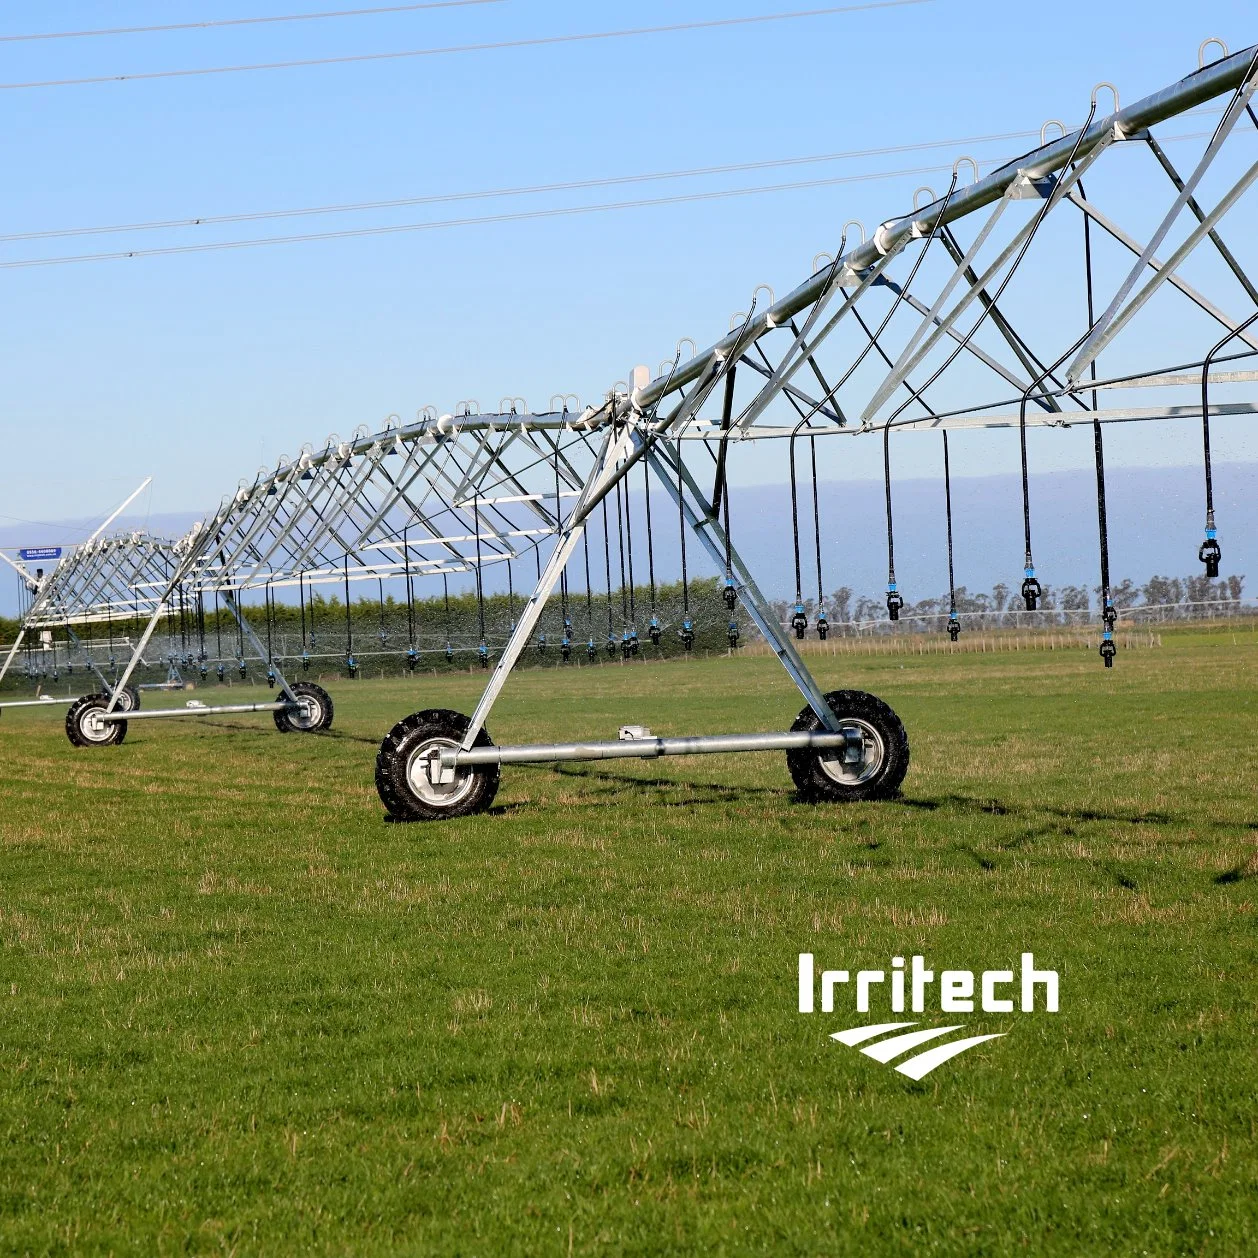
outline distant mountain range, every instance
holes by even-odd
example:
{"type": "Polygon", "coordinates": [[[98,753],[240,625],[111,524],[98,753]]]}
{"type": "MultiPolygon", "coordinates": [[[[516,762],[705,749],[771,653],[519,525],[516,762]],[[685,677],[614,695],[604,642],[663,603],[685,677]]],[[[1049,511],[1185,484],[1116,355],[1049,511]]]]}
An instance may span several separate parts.
{"type": "MultiPolygon", "coordinates": [[[[1130,578],[1141,585],[1153,575],[1200,574],[1197,556],[1205,519],[1201,468],[1112,468],[1107,479],[1111,566],[1114,579],[1130,578]]],[[[1022,580],[1023,534],[1020,482],[1015,475],[953,478],[955,581],[975,593],[1001,582],[1016,588],[1022,580]]],[[[1034,556],[1040,580],[1049,586],[1097,584],[1098,540],[1094,474],[1089,470],[1033,474],[1030,480],[1034,556]]],[[[880,595],[887,577],[885,508],[881,481],[830,481],[821,484],[823,582],[827,592],[846,585],[858,595],[880,595]]],[[[944,497],[940,479],[893,481],[896,570],[900,588],[910,603],[947,592],[944,497]]],[[[795,574],[788,486],[735,487],[731,500],[731,535],[769,597],[793,597],[795,574]]],[[[1258,463],[1227,463],[1214,468],[1215,499],[1225,575],[1258,572],[1258,463]]],[[[676,580],[679,568],[678,528],[653,495],[655,569],[660,580],[676,580]]],[[[0,526],[0,547],[55,544],[85,533],[82,523],[70,521],[52,528],[0,526]]],[[[804,594],[816,595],[811,486],[801,485],[801,542],[804,594]]],[[[113,528],[140,527],[177,537],[199,517],[181,514],[120,521],[113,528]]],[[[645,584],[647,564],[641,493],[634,495],[634,575],[645,584]]],[[[717,571],[691,538],[687,553],[693,572],[717,571]]],[[[0,580],[0,614],[13,614],[14,583],[0,580]]],[[[514,573],[517,590],[527,585],[534,565],[526,560],[514,573]]],[[[591,542],[601,561],[601,537],[596,529],[591,542]]]]}

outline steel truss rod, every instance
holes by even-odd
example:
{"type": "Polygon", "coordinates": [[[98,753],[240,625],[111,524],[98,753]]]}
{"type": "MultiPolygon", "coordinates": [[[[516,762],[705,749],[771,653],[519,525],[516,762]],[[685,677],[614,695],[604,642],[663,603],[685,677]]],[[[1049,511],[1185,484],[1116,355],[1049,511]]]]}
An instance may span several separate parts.
{"type": "MultiPolygon", "coordinates": [[[[1077,384],[1081,373],[1140,311],[1182,262],[1208,234],[1210,229],[1220,221],[1258,177],[1258,162],[1254,162],[1229,190],[1215,207],[1172,254],[1163,269],[1159,271],[1120,309],[1111,306],[1112,311],[1103,316],[1091,333],[1085,346],[1077,354],[1065,374],[1068,381],[1077,384]]],[[[1142,254],[1140,266],[1143,271],[1145,254],[1142,254]]]]}
{"type": "MultiPolygon", "coordinates": [[[[958,191],[942,216],[943,227],[1001,199],[1016,180],[1035,182],[1063,168],[1074,153],[1081,160],[1098,144],[1109,143],[1115,132],[1127,137],[1236,89],[1245,79],[1256,50],[1252,47],[1214,63],[1108,117],[1093,122],[1080,139],[1077,131],[1048,143],[958,191]]],[[[847,252],[843,261],[848,272],[859,275],[917,229],[919,234],[931,227],[939,213],[938,201],[880,225],[869,241],[847,252]]],[[[677,367],[667,379],[661,377],[639,392],[637,404],[646,410],[659,401],[665,386],[681,387],[699,378],[715,358],[727,356],[735,338],[732,333],[677,367]]],[[[779,327],[815,302],[829,282],[830,267],[825,267],[754,319],[752,336],[761,336],[769,321],[779,327]]]]}
{"type": "MultiPolygon", "coordinates": [[[[823,402],[818,401],[793,384],[787,383],[780,388],[783,395],[812,409],[813,413],[819,413],[840,426],[846,422],[845,418],[835,409],[823,402]]],[[[772,380],[774,374],[772,367],[757,361],[745,354],[740,362],[767,379],[772,380]]]]}
{"type": "Polygon", "coordinates": [[[715,388],[740,359],[755,304],[745,320],[741,336],[735,338],[728,358],[714,361],[669,415],[662,419],[641,415],[638,422],[648,424],[645,434],[632,424],[619,424],[607,429],[596,462],[565,525],[558,531],[556,547],[520,615],[471,718],[462,747],[471,749],[508,677],[540,619],[544,607],[582,536],[589,516],[641,458],[670,430],[681,431],[715,388]]]}
{"type": "MultiPolygon", "coordinates": [[[[1258,289],[1251,281],[1231,251],[1224,242],[1217,230],[1211,229],[1208,236],[1215,248],[1254,304],[1258,306],[1258,289]]],[[[1151,151],[1170,180],[1181,193],[1185,191],[1185,183],[1161,146],[1151,134],[1144,138],[1151,151]]],[[[1189,194],[1186,204],[1199,223],[1204,222],[1205,213],[1194,196],[1189,194]]]]}
{"type": "MultiPolygon", "coordinates": [[[[873,285],[913,237],[908,235],[860,276],[852,293],[848,295],[809,344],[807,336],[829,297],[840,285],[844,272],[838,259],[830,266],[830,277],[824,290],[819,296],[807,321],[775,374],[738,417],[734,427],[744,431],[755,422],[794,374],[838,325],[848,312],[854,308],[862,295],[873,285]]],[[[842,384],[841,380],[830,391],[833,395],[842,384]]],[[[831,400],[823,395],[822,404],[831,400]]]]}
{"type": "MultiPolygon", "coordinates": [[[[959,346],[953,348],[944,363],[935,370],[921,388],[927,389],[959,355],[963,346],[975,335],[987,314],[1013,277],[1045,219],[1119,135],[1115,127],[1084,155],[1069,154],[1070,170],[1055,179],[1041,206],[981,276],[968,289],[938,327],[933,329],[914,353],[901,355],[896,367],[886,378],[862,413],[862,421],[869,424],[877,412],[942,337],[946,328],[952,326],[982,293],[984,309],[959,346]],[[1004,271],[994,296],[986,293],[987,286],[1004,271]]],[[[974,246],[957,267],[958,272],[969,271],[979,246],[1009,201],[1024,193],[1043,192],[1037,187],[1039,180],[1028,174],[1008,186],[1005,200],[985,226],[974,246]]],[[[905,402],[890,417],[895,419],[910,402],[905,402]]],[[[1082,136],[1077,132],[1076,148],[1082,146],[1082,136]]]]}
{"type": "MultiPolygon", "coordinates": [[[[1234,332],[1238,332],[1238,336],[1253,348],[1258,349],[1258,334],[1240,330],[1238,321],[1225,313],[1154,255],[1149,255],[1147,265],[1156,275],[1164,277],[1166,281],[1223,327],[1234,332]]],[[[1116,241],[1138,256],[1143,256],[1144,252],[1138,242],[1088,200],[1071,192],[1071,202],[1116,241]]],[[[1090,380],[1086,387],[1092,388],[1090,380]]]]}
{"type": "MultiPolygon", "coordinates": [[[[962,345],[964,350],[1021,392],[1028,382],[974,343],[965,344],[962,336],[953,326],[946,329],[948,337],[962,345]]],[[[929,318],[932,323],[938,325],[941,321],[936,317],[931,317],[929,308],[913,294],[904,290],[893,280],[884,277],[879,282],[898,296],[916,312],[929,318]]],[[[1047,399],[1038,396],[1031,399],[1045,409],[1055,409],[1047,399]]],[[[945,234],[945,242],[949,239],[945,234]]]]}
{"type": "MultiPolygon", "coordinates": [[[[1175,201],[1156,229],[1136,262],[1066,369],[1066,378],[1074,384],[1078,381],[1084,368],[1097,357],[1158,285],[1148,286],[1127,305],[1128,299],[1139,282],[1149,259],[1164,241],[1258,87],[1255,69],[1258,65],[1258,50],[1249,50],[1245,71],[1236,85],[1235,92],[1206,149],[1189,178],[1183,182],[1175,201]]],[[[1213,213],[1200,219],[1197,230],[1188,238],[1195,244],[1212,228],[1258,172],[1258,164],[1233,188],[1236,197],[1226,196],[1213,213]]],[[[1186,252],[1180,248],[1167,264],[1172,271],[1186,252]]]]}
{"type": "Polygon", "coordinates": [[[752,620],[827,731],[837,732],[839,724],[813,677],[775,616],[738,551],[731,544],[716,514],[698,510],[677,486],[678,474],[695,502],[704,506],[703,491],[685,465],[680,446],[658,443],[647,450],[647,458],[675,505],[679,505],[690,528],[719,569],[723,570],[728,562],[738,596],[752,620]]]}

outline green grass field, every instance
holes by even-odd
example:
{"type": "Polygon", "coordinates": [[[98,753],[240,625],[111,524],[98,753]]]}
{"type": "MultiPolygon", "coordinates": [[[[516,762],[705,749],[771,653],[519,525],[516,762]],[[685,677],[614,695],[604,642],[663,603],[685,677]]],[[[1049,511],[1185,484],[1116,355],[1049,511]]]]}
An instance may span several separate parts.
{"type": "MultiPolygon", "coordinates": [[[[123,748],[75,752],[56,712],[8,712],[1,723],[0,1250],[6,1253],[297,1253],[1252,1254],[1258,1251],[1256,1120],[1258,894],[1258,634],[1200,630],[1165,633],[1161,648],[1125,653],[1109,674],[1092,653],[814,659],[822,683],[870,689],[896,706],[912,737],[913,761],[902,802],[821,809],[794,803],[781,754],[505,770],[494,814],[435,826],[386,825],[371,781],[377,743],[394,720],[423,705],[472,710],[480,676],[330,683],[338,718],[329,736],[279,736],[266,716],[133,725],[123,748]],[[919,950],[938,968],[1012,968],[1026,949],[1063,976],[1059,1014],[961,1016],[971,1033],[1008,1031],[914,1083],[827,1035],[873,1017],[796,1012],[796,954],[855,970],[919,950]]],[[[673,733],[787,727],[802,702],[773,660],[720,660],[518,674],[490,723],[497,742],[613,735],[625,720],[673,733]]]]}

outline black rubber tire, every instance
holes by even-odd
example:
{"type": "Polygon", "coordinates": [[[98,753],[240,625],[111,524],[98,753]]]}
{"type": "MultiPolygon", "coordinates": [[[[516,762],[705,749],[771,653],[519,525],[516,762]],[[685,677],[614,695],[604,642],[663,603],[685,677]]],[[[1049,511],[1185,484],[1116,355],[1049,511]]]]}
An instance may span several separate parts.
{"type": "Polygon", "coordinates": [[[140,691],[134,686],[128,685],[122,689],[122,693],[116,710],[129,712],[139,710],[141,706],[140,691]]]}
{"type": "Polygon", "coordinates": [[[67,713],[65,725],[67,737],[73,746],[95,748],[120,745],[125,739],[127,731],[127,721],[112,722],[95,731],[88,722],[93,713],[106,711],[111,696],[100,694],[90,694],[80,698],[73,703],[67,713]]]}
{"type": "MultiPolygon", "coordinates": [[[[898,716],[885,702],[863,691],[841,690],[828,693],[824,696],[831,709],[841,721],[852,720],[866,727],[868,740],[878,751],[875,770],[862,780],[847,782],[841,780],[825,767],[827,761],[833,761],[834,753],[800,750],[787,753],[788,769],[801,798],[812,803],[853,802],[891,799],[897,797],[909,766],[910,752],[907,734],[898,716]]],[[[791,727],[793,731],[819,731],[823,726],[809,706],[802,710],[791,727]]]]}
{"type": "Polygon", "coordinates": [[[273,712],[274,723],[281,733],[312,733],[321,732],[331,728],[334,716],[334,707],[330,695],[316,683],[302,681],[291,684],[291,690],[300,699],[305,699],[311,706],[312,715],[308,717],[291,711],[277,710],[273,712]]]}
{"type": "MultiPolygon", "coordinates": [[[[404,718],[384,737],[377,756],[375,780],[378,793],[390,818],[399,821],[432,821],[467,816],[486,811],[493,803],[500,783],[500,767],[496,765],[476,766],[456,771],[456,781],[449,792],[449,802],[441,801],[438,790],[432,789],[426,797],[420,795],[410,780],[411,763],[425,745],[440,742],[455,746],[462,742],[470,722],[468,716],[446,709],[428,709],[404,718]]],[[[474,742],[477,747],[492,746],[494,742],[483,727],[474,742]]]]}

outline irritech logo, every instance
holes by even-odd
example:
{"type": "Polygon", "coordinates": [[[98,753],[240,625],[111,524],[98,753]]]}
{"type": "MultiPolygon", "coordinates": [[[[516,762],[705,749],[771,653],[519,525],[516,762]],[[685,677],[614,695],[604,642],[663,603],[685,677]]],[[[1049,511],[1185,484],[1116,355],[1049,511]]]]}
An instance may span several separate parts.
{"type": "MultiPolygon", "coordinates": [[[[938,997],[938,1009],[944,1013],[974,1013],[977,1000],[985,1013],[1008,1014],[1015,1012],[1015,995],[1020,995],[1020,1013],[1036,1013],[1036,990],[1043,988],[1043,1010],[1055,1014],[1059,1008],[1059,976],[1055,970],[1036,970],[1032,952],[1022,953],[1019,975],[1010,970],[986,970],[979,977],[972,970],[943,970],[936,989],[934,971],[926,968],[922,955],[912,955],[907,970],[904,957],[892,957],[890,975],[885,970],[859,970],[854,979],[848,970],[823,970],[818,977],[813,953],[799,954],[798,981],[798,1009],[803,1015],[816,1012],[819,990],[821,1013],[834,1013],[837,990],[843,986],[845,996],[854,986],[856,1013],[870,1013],[871,990],[876,988],[891,1013],[907,1012],[918,1013],[926,1012],[928,991],[938,997]]],[[[891,1034],[918,1025],[914,1020],[863,1025],[833,1033],[830,1038],[851,1048],[867,1044],[858,1051],[886,1065],[922,1045],[964,1029],[964,1023],[891,1034]]],[[[1006,1032],[956,1038],[909,1056],[892,1068],[917,1081],[943,1063],[977,1045],[1005,1036],[1006,1032]]]]}

